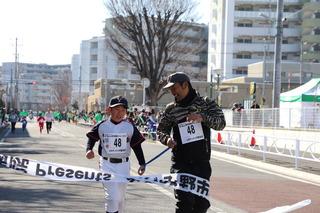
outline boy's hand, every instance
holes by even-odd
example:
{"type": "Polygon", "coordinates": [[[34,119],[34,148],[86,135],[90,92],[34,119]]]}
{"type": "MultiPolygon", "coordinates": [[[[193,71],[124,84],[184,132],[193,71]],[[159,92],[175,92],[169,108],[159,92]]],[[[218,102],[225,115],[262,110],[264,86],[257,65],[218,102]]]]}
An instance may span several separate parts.
{"type": "Polygon", "coordinates": [[[94,158],[94,152],[92,150],[88,150],[90,151],[87,151],[86,156],[87,159],[91,159],[94,158]]]}
{"type": "Polygon", "coordinates": [[[138,168],[138,173],[140,176],[144,174],[146,166],[144,165],[140,165],[139,170],[138,168]]]}

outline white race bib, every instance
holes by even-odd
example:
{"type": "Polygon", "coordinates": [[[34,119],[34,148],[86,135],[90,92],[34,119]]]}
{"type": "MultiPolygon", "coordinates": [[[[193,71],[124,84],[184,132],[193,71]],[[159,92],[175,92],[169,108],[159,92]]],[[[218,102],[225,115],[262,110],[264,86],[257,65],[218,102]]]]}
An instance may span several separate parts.
{"type": "Polygon", "coordinates": [[[184,122],[179,124],[178,125],[181,138],[182,144],[185,144],[200,140],[204,139],[204,136],[202,127],[201,123],[194,123],[188,122],[184,122]]]}
{"type": "Polygon", "coordinates": [[[103,146],[105,150],[108,154],[112,154],[125,153],[127,150],[127,135],[124,133],[115,133],[113,134],[104,134],[103,137],[103,146]]]}

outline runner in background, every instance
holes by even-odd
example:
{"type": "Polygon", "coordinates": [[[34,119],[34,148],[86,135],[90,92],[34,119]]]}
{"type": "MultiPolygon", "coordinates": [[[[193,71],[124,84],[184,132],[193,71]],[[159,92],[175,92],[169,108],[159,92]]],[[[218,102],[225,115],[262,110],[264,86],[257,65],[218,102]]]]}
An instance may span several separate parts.
{"type": "Polygon", "coordinates": [[[47,111],[47,112],[45,116],[46,124],[47,133],[49,134],[50,130],[51,132],[52,124],[54,120],[53,114],[51,110],[47,111]]]}
{"type": "Polygon", "coordinates": [[[45,118],[43,117],[43,113],[41,112],[39,112],[38,116],[37,121],[39,125],[40,131],[41,134],[44,127],[45,118]]]}
{"type": "Polygon", "coordinates": [[[23,133],[26,129],[27,125],[27,119],[25,116],[21,118],[22,128],[23,133]]]}

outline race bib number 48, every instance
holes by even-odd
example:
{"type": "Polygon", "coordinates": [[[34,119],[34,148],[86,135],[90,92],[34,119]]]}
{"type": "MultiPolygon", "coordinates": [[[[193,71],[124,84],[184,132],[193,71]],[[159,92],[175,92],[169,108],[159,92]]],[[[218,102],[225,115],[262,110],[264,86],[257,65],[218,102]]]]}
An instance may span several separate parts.
{"type": "Polygon", "coordinates": [[[112,154],[118,153],[122,153],[126,152],[127,146],[127,135],[125,134],[118,133],[116,134],[106,134],[105,133],[103,143],[104,141],[104,147],[107,153],[112,154]]]}
{"type": "Polygon", "coordinates": [[[188,122],[184,122],[179,124],[178,123],[179,130],[181,137],[182,144],[185,144],[200,140],[204,139],[204,136],[202,127],[201,123],[194,123],[188,122]]]}

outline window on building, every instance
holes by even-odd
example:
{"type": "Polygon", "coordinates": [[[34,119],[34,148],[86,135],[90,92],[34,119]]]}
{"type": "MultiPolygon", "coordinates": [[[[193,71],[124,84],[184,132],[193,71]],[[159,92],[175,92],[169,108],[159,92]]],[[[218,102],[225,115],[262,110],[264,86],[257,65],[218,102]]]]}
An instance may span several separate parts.
{"type": "Polygon", "coordinates": [[[238,43],[252,43],[252,38],[237,38],[236,41],[238,43]]]}
{"type": "Polygon", "coordinates": [[[288,58],[288,56],[286,55],[282,55],[282,60],[287,60],[288,58]]]}
{"type": "Polygon", "coordinates": [[[237,53],[236,56],[237,59],[251,59],[252,57],[250,53],[237,53]]]}
{"type": "Polygon", "coordinates": [[[313,30],[315,36],[316,35],[320,35],[320,28],[317,28],[313,30]]]}
{"type": "Polygon", "coordinates": [[[233,69],[233,75],[247,75],[247,68],[245,67],[240,67],[233,69]]]}
{"type": "Polygon", "coordinates": [[[90,69],[90,73],[91,75],[96,74],[97,74],[97,67],[91,67],[90,69]]]}
{"type": "Polygon", "coordinates": [[[241,11],[253,11],[253,7],[250,5],[238,5],[240,6],[236,6],[236,10],[241,11]]]}
{"type": "Polygon", "coordinates": [[[237,25],[239,27],[252,27],[252,23],[242,22],[238,22],[237,25]]]}
{"type": "Polygon", "coordinates": [[[283,39],[282,42],[282,44],[288,44],[288,40],[287,39],[283,39]]]}
{"type": "Polygon", "coordinates": [[[317,44],[312,47],[313,51],[317,51],[316,52],[320,51],[320,45],[318,44],[317,44]]]}
{"type": "Polygon", "coordinates": [[[99,48],[98,47],[98,42],[91,42],[90,44],[90,48],[93,49],[99,48]]]}
{"type": "Polygon", "coordinates": [[[98,59],[98,55],[94,54],[95,55],[91,55],[90,58],[91,61],[97,61],[98,59]]]}
{"type": "Polygon", "coordinates": [[[316,19],[320,19],[320,12],[315,12],[314,15],[315,20],[316,19]]]}
{"type": "Polygon", "coordinates": [[[305,77],[309,79],[309,78],[313,78],[313,73],[309,72],[305,72],[305,77]]]}

